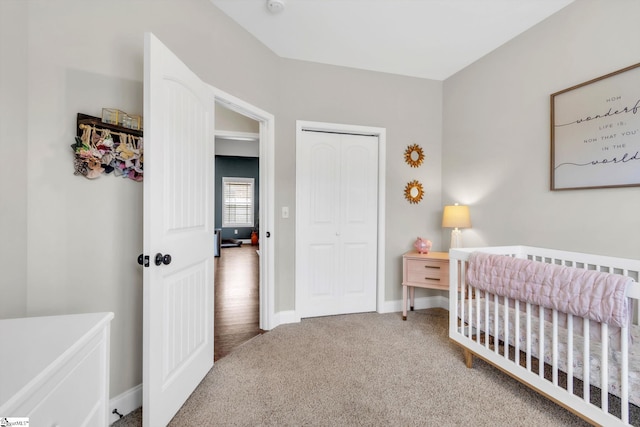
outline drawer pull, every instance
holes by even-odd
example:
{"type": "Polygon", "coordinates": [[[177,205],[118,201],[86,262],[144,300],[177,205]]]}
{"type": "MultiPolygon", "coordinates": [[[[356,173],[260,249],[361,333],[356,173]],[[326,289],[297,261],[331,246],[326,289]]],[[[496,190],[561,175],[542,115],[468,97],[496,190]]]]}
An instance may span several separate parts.
{"type": "Polygon", "coordinates": [[[440,278],[435,278],[425,277],[425,280],[440,281],[440,278]]]}
{"type": "Polygon", "coordinates": [[[426,265],[423,267],[427,268],[436,269],[440,269],[440,267],[438,266],[434,266],[426,265]]]}

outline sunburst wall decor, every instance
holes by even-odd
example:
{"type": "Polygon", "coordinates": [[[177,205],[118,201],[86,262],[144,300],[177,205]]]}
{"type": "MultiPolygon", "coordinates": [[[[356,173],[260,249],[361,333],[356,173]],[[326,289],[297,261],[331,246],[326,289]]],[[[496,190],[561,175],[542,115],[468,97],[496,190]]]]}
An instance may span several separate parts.
{"type": "Polygon", "coordinates": [[[424,190],[422,184],[416,180],[408,182],[405,188],[404,193],[405,198],[412,204],[416,204],[420,202],[424,195],[424,190]]]}
{"type": "Polygon", "coordinates": [[[424,153],[421,147],[417,144],[413,144],[408,146],[404,153],[405,161],[408,164],[412,167],[416,168],[420,166],[423,162],[425,157],[424,153]]]}

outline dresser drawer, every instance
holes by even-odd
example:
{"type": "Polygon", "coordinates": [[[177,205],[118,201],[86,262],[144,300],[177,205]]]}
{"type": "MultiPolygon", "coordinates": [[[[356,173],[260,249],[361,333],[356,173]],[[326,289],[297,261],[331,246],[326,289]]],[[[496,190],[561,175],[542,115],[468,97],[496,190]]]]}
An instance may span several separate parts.
{"type": "Polygon", "coordinates": [[[0,387],[0,416],[28,417],[32,426],[105,427],[109,425],[109,355],[110,323],[114,313],[88,313],[79,314],[9,319],[0,319],[0,335],[7,340],[15,351],[0,352],[0,368],[2,372],[2,383],[0,387]]]}
{"type": "Polygon", "coordinates": [[[33,410],[27,413],[31,423],[40,426],[95,426],[104,425],[105,420],[103,418],[108,409],[105,405],[103,380],[100,376],[102,372],[103,356],[104,350],[97,336],[88,347],[83,349],[64,366],[52,376],[51,381],[43,387],[41,400],[36,402],[32,400],[33,410]]]}

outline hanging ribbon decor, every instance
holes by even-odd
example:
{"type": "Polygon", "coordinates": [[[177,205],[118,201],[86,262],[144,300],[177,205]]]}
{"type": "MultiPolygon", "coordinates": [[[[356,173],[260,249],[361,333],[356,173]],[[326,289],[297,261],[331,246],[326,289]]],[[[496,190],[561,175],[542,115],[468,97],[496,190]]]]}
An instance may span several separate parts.
{"type": "Polygon", "coordinates": [[[116,175],[136,181],[143,181],[143,138],[123,132],[110,131],[109,129],[101,129],[95,126],[86,124],[79,124],[79,128],[82,132],[80,136],[75,136],[75,143],[71,145],[75,154],[74,165],[74,175],[81,175],[91,179],[98,178],[102,173],[108,174],[112,172],[116,175]]]}

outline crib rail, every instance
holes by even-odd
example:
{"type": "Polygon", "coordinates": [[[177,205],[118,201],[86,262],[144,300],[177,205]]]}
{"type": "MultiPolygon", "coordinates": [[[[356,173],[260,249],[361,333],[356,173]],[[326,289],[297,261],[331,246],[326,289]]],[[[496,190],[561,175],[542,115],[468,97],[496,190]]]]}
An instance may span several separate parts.
{"type": "Polygon", "coordinates": [[[640,418],[640,384],[635,379],[631,385],[628,377],[637,378],[640,373],[630,370],[631,326],[617,328],[528,303],[501,297],[476,289],[465,281],[468,257],[475,250],[560,265],[626,275],[636,280],[627,291],[635,313],[634,322],[637,326],[640,294],[640,261],[523,246],[509,246],[461,249],[451,249],[450,254],[450,317],[449,330],[450,338],[465,348],[468,367],[474,354],[489,362],[587,420],[600,425],[629,425],[631,409],[640,418]]]}

